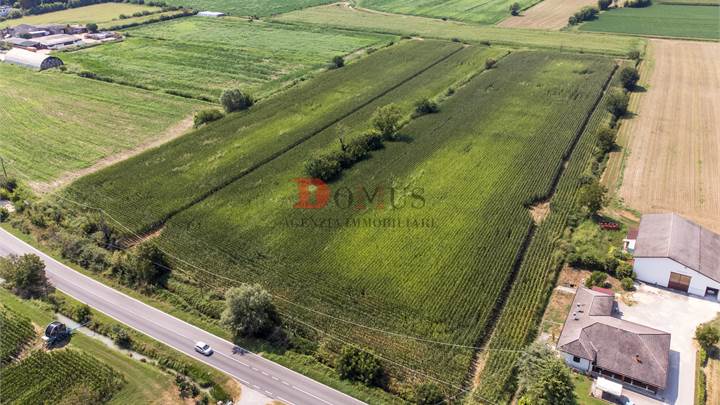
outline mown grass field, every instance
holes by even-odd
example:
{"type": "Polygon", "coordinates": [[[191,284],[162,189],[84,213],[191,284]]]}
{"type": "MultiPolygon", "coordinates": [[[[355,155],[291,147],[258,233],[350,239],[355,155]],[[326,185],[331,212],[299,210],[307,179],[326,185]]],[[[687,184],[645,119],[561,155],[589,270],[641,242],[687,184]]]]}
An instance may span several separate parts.
{"type": "Polygon", "coordinates": [[[574,32],[557,32],[523,29],[513,29],[465,24],[460,22],[413,16],[383,14],[350,8],[338,5],[330,5],[301,10],[274,17],[272,20],[297,24],[327,26],[356,30],[443,39],[449,40],[454,38],[473,43],[486,42],[522,47],[540,48],[624,56],[631,50],[643,50],[645,44],[643,39],[601,34],[581,34],[574,32]]]}
{"type": "Polygon", "coordinates": [[[72,24],[103,23],[111,21],[118,18],[120,14],[131,15],[136,12],[149,11],[155,11],[160,10],[156,7],[150,7],[142,5],[123,3],[104,3],[36,15],[26,16],[19,19],[12,19],[0,22],[0,28],[25,24],[33,24],[37,25],[54,23],[61,24],[72,24]]]}
{"type": "MultiPolygon", "coordinates": [[[[368,8],[393,13],[415,15],[438,18],[446,18],[469,22],[485,24],[493,24],[509,16],[509,7],[516,1],[506,0],[494,0],[482,2],[470,0],[360,0],[357,5],[368,8]]],[[[538,0],[522,0],[518,2],[523,10],[539,2],[538,0]]]]}
{"type": "MultiPolygon", "coordinates": [[[[221,166],[225,180],[214,187],[216,162],[240,153],[252,157],[258,150],[229,146],[263,133],[259,127],[249,135],[238,132],[219,140],[220,134],[234,133],[229,129],[249,126],[252,110],[181,139],[166,148],[139,157],[76,183],[73,187],[74,195],[125,219],[125,224],[140,231],[166,209],[173,209],[165,195],[180,187],[183,199],[202,197],[177,212],[165,225],[156,243],[183,260],[176,262],[176,275],[219,287],[227,287],[230,280],[260,282],[272,291],[286,320],[304,322],[333,336],[369,347],[385,357],[446,382],[448,391],[456,391],[470,367],[474,350],[435,345],[350,325],[341,319],[393,332],[472,347],[484,335],[497,301],[510,282],[514,262],[528,234],[532,222],[524,204],[548,193],[555,175],[610,72],[612,61],[601,57],[564,55],[544,52],[518,52],[501,59],[496,68],[478,75],[487,57],[502,58],[505,50],[426,41],[410,41],[370,55],[357,69],[377,79],[372,69],[381,69],[388,89],[347,114],[318,127],[295,127],[312,136],[294,135],[305,141],[248,172],[243,172],[253,161],[221,166]],[[408,115],[416,99],[443,95],[451,85],[457,90],[442,103],[440,112],[415,119],[402,131],[404,141],[388,143],[384,149],[346,171],[331,189],[383,186],[396,189],[406,208],[345,209],[338,204],[317,211],[292,209],[298,193],[292,179],[303,176],[303,161],[312,154],[337,148],[337,134],[355,135],[368,128],[369,118],[377,107],[397,102],[408,115]],[[146,192],[153,186],[140,184],[140,194],[126,186],[137,169],[158,175],[153,187],[164,187],[152,196],[146,192]],[[367,220],[402,221],[432,220],[432,227],[388,227],[363,225],[367,220]],[[422,208],[410,208],[409,191],[422,187],[426,203],[422,208]],[[407,51],[413,56],[415,74],[398,74],[398,60],[406,60],[407,51]],[[154,215],[133,217],[124,213],[136,212],[147,202],[159,209],[154,215]],[[323,226],[336,220],[352,226],[323,226]],[[304,220],[315,221],[315,226],[296,226],[304,220]],[[172,187],[161,185],[176,174],[172,187]]],[[[344,69],[323,76],[305,92],[334,80],[344,69]]],[[[289,139],[272,138],[272,148],[280,151],[289,139]]],[[[354,82],[366,80],[362,75],[353,74],[354,82]]],[[[311,97],[294,95],[315,104],[311,97]]],[[[324,92],[339,92],[331,87],[324,92]]]]}
{"type": "Polygon", "coordinates": [[[612,9],[600,14],[598,19],[582,24],[579,29],[583,31],[591,31],[669,37],[715,39],[720,39],[720,7],[715,6],[655,4],[645,8],[626,8],[612,9]]]}
{"type": "Polygon", "coordinates": [[[2,139],[0,143],[0,154],[10,172],[22,174],[21,180],[36,182],[49,182],[57,179],[67,172],[86,168],[104,158],[137,146],[161,136],[172,127],[199,107],[200,103],[181,98],[106,83],[51,71],[38,73],[18,67],[0,64],[0,86],[2,93],[0,100],[0,121],[2,125],[2,139]]]}
{"type": "Polygon", "coordinates": [[[288,12],[294,10],[334,2],[334,0],[245,0],[239,1],[235,0],[167,0],[168,5],[175,5],[193,8],[202,11],[206,10],[223,12],[230,15],[243,16],[256,16],[261,17],[288,12]]]}
{"type": "Polygon", "coordinates": [[[114,81],[159,90],[216,100],[224,89],[238,87],[251,92],[257,97],[262,97],[327,64],[333,56],[349,54],[357,49],[391,40],[388,36],[369,33],[355,33],[324,29],[301,30],[294,27],[260,22],[250,23],[243,19],[214,19],[189,17],[128,30],[129,37],[125,41],[58,55],[70,66],[72,71],[89,71],[114,81]]]}

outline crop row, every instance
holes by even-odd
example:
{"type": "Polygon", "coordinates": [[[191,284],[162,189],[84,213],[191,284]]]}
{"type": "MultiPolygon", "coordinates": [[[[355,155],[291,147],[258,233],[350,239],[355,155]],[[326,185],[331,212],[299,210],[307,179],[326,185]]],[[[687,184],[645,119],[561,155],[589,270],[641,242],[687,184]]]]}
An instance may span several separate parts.
{"type": "MultiPolygon", "coordinates": [[[[330,184],[331,190],[385,187],[387,205],[390,188],[405,196],[406,208],[348,209],[332,200],[326,208],[306,211],[293,209],[298,187],[290,180],[303,174],[302,162],[308,155],[337,145],[335,130],[330,129],[168,221],[157,243],[198,267],[177,263],[183,271],[200,272],[198,268],[239,281],[260,282],[273,291],[283,312],[343,339],[369,347],[391,360],[458,385],[463,381],[474,352],[468,348],[450,348],[361,327],[350,327],[348,321],[386,331],[472,347],[487,331],[488,322],[511,276],[511,271],[532,224],[525,204],[547,194],[564,157],[598,96],[612,64],[606,59],[586,56],[579,59],[552,53],[519,51],[501,60],[494,69],[477,76],[442,102],[439,113],[418,117],[401,131],[402,142],[392,142],[343,173],[339,180],[330,184]],[[363,226],[364,221],[402,221],[434,220],[430,227],[391,227],[363,226]],[[411,209],[408,190],[423,188],[424,207],[411,209]],[[335,223],[358,223],[354,226],[323,226],[335,223]],[[309,221],[311,226],[296,226],[302,220],[309,221]]],[[[378,101],[385,103],[401,100],[410,108],[418,90],[442,78],[440,65],[426,72],[433,78],[420,76],[378,101]]],[[[339,122],[351,132],[363,132],[372,108],[339,122]]],[[[461,52],[446,61],[461,57],[461,52]]]]}
{"type": "Polygon", "coordinates": [[[0,346],[0,365],[4,366],[11,361],[18,355],[25,345],[35,337],[35,331],[30,320],[8,309],[0,307],[0,329],[1,333],[0,346]]]}
{"type": "Polygon", "coordinates": [[[447,57],[461,48],[459,44],[424,41],[407,41],[374,53],[361,61],[323,74],[319,77],[257,104],[249,110],[208,125],[160,148],[148,152],[80,180],[70,188],[70,194],[95,206],[101,207],[124,223],[133,224],[133,231],[143,232],[160,223],[170,216],[224,187],[243,175],[314,135],[423,71],[430,65],[447,57]]]}
{"type": "Polygon", "coordinates": [[[0,387],[0,403],[7,404],[14,403],[31,404],[54,403],[62,400],[68,403],[101,403],[106,401],[124,384],[122,376],[89,355],[72,349],[65,349],[51,352],[35,351],[28,357],[19,363],[13,364],[1,371],[2,383],[0,387]]]}
{"type": "Polygon", "coordinates": [[[476,398],[480,403],[488,399],[499,402],[506,401],[514,392],[515,385],[513,372],[518,356],[513,350],[520,350],[533,340],[549,293],[552,288],[562,259],[557,253],[558,242],[566,228],[569,215],[577,210],[575,204],[577,191],[582,184],[584,176],[588,174],[595,144],[595,135],[600,126],[608,121],[609,116],[604,107],[605,95],[592,114],[569,160],[566,168],[559,181],[556,192],[550,202],[551,212],[548,217],[538,228],[533,238],[499,320],[487,347],[489,349],[476,398]]]}

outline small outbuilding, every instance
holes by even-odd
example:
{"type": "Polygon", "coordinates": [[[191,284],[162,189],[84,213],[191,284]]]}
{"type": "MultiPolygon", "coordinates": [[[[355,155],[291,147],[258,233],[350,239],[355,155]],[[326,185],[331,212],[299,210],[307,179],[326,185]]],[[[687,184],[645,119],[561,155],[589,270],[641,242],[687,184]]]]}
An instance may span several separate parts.
{"type": "Polygon", "coordinates": [[[696,295],[719,299],[720,285],[720,235],[674,213],[663,214],[647,214],[642,217],[634,251],[634,269],[638,279],[645,282],[696,295]]]}
{"type": "Polygon", "coordinates": [[[37,53],[17,48],[13,48],[5,54],[4,62],[33,69],[39,71],[61,66],[63,63],[59,58],[45,54],[37,53]]]}

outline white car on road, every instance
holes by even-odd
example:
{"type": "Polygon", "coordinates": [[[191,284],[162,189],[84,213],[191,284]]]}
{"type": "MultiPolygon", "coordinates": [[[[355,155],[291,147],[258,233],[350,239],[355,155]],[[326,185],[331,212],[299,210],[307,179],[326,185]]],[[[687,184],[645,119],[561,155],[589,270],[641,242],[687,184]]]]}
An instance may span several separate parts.
{"type": "Polygon", "coordinates": [[[207,344],[203,342],[199,341],[198,341],[195,346],[195,350],[200,353],[206,356],[211,356],[209,355],[213,354],[213,349],[207,344]]]}

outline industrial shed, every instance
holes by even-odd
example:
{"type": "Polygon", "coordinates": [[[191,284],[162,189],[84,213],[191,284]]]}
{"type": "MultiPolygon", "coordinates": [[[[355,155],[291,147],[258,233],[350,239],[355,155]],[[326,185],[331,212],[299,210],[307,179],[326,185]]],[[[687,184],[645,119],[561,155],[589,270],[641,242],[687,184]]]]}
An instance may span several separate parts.
{"type": "Polygon", "coordinates": [[[37,70],[45,70],[63,65],[63,62],[58,58],[45,54],[37,53],[17,48],[13,48],[5,55],[4,62],[21,66],[37,70]]]}
{"type": "Polygon", "coordinates": [[[713,232],[674,213],[647,214],[642,217],[634,251],[634,270],[639,280],[700,296],[720,300],[720,235],[713,232]]]}

